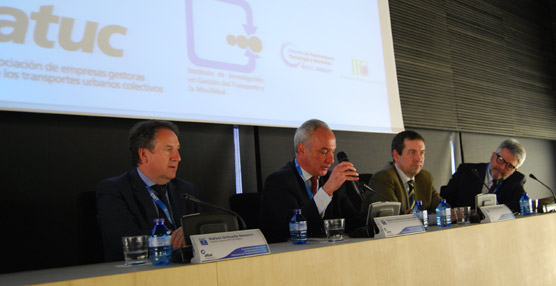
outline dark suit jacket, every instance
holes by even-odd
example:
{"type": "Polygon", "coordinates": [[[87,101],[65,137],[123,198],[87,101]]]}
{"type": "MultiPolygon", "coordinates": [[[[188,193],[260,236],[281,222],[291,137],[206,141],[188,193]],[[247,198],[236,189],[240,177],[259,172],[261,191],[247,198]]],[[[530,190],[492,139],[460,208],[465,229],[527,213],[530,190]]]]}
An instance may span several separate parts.
{"type": "MultiPolygon", "coordinates": [[[[103,239],[106,261],[112,261],[123,260],[123,254],[121,236],[149,235],[154,225],[153,219],[160,217],[144,183],[139,176],[136,167],[117,177],[110,178],[100,182],[97,187],[97,217],[103,239]]],[[[180,198],[185,192],[197,197],[196,187],[189,182],[176,178],[168,183],[168,191],[171,208],[178,229],[181,225],[181,217],[186,214],[200,212],[199,206],[192,202],[180,198]]],[[[166,218],[162,212],[160,218],[166,218]]]]}
{"type": "MultiPolygon", "coordinates": [[[[475,209],[475,196],[482,191],[486,174],[487,163],[481,163],[475,164],[465,163],[460,165],[448,183],[448,185],[441,188],[441,194],[452,207],[465,206],[470,206],[475,209]],[[471,171],[476,168],[479,178],[471,171]]],[[[500,186],[496,192],[498,204],[504,204],[514,212],[519,212],[520,208],[519,201],[524,191],[523,186],[525,182],[525,178],[523,174],[516,171],[510,176],[502,182],[500,186]]]]}
{"type": "MultiPolygon", "coordinates": [[[[293,209],[302,209],[302,215],[306,218],[308,226],[308,235],[311,237],[320,237],[324,236],[323,223],[323,218],[321,218],[314,200],[309,198],[305,183],[298,173],[294,162],[288,162],[285,166],[270,175],[266,180],[263,191],[261,195],[261,210],[260,227],[268,242],[272,243],[286,241],[289,236],[289,222],[293,214],[293,209]]],[[[345,192],[345,187],[341,187],[339,190],[335,191],[332,200],[325,211],[324,219],[333,218],[346,218],[346,232],[350,232],[352,229],[363,225],[364,221],[362,214],[356,209],[348,198],[345,192]]],[[[327,176],[320,178],[319,186],[322,186],[329,177],[330,172],[327,176]]]]}
{"type": "MultiPolygon", "coordinates": [[[[374,174],[370,182],[370,187],[377,192],[378,192],[393,201],[401,203],[400,213],[401,213],[410,208],[408,204],[408,195],[404,183],[397,173],[395,166],[392,163],[391,165],[374,174]]],[[[415,199],[423,201],[423,207],[426,208],[429,213],[434,213],[440,201],[441,197],[435,189],[433,185],[433,178],[430,172],[422,170],[415,177],[415,199]]],[[[380,198],[370,192],[365,192],[366,200],[367,202],[384,201],[384,198],[380,198]]]]}

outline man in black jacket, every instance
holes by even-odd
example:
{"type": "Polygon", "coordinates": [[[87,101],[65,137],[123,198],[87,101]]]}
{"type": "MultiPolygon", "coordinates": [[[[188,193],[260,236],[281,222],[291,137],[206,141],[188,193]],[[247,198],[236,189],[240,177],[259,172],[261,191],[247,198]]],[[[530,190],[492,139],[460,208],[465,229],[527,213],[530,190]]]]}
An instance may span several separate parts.
{"type": "Polygon", "coordinates": [[[174,248],[183,248],[185,243],[181,226],[181,217],[186,214],[200,212],[200,208],[197,204],[180,199],[185,193],[197,197],[197,191],[195,185],[184,180],[176,178],[176,172],[181,158],[179,152],[178,128],[172,122],[156,120],[138,122],[130,131],[129,140],[129,147],[134,168],[117,177],[106,179],[99,183],[97,187],[97,196],[98,220],[103,239],[105,257],[106,261],[124,260],[121,237],[125,236],[144,235],[149,235],[153,227],[155,218],[164,218],[166,226],[172,231],[172,243],[174,248]]]}
{"type": "Polygon", "coordinates": [[[489,163],[481,163],[475,164],[465,163],[460,165],[450,180],[447,186],[441,187],[441,195],[452,207],[467,206],[475,207],[475,195],[483,193],[496,193],[498,204],[504,204],[514,212],[519,212],[520,208],[519,201],[524,191],[525,176],[516,169],[521,166],[525,160],[526,156],[526,152],[522,145],[515,139],[507,139],[502,142],[491,156],[489,163]]]}
{"type": "Polygon", "coordinates": [[[294,138],[295,158],[266,179],[261,199],[261,228],[267,240],[271,243],[285,241],[289,238],[289,221],[293,214],[293,209],[301,209],[308,225],[308,237],[320,237],[324,236],[323,225],[323,219],[334,218],[346,218],[346,232],[356,227],[362,226],[363,216],[353,205],[347,196],[343,185],[345,181],[358,181],[358,174],[353,165],[347,161],[339,163],[330,173],[329,168],[334,162],[334,152],[336,148],[336,142],[334,134],[325,123],[319,120],[313,119],[305,122],[297,129],[294,138]]]}

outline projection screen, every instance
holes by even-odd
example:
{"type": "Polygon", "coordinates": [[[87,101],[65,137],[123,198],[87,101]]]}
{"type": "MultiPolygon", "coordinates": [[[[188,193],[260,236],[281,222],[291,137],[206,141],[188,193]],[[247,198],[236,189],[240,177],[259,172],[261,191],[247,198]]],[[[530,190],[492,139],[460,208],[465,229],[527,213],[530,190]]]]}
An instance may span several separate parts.
{"type": "Polygon", "coordinates": [[[387,0],[347,1],[317,0],[278,1],[242,0],[120,1],[4,1],[0,5],[0,110],[137,118],[161,118],[170,120],[268,126],[296,127],[306,119],[317,118],[327,121],[334,130],[399,133],[403,126],[396,74],[387,0]]]}

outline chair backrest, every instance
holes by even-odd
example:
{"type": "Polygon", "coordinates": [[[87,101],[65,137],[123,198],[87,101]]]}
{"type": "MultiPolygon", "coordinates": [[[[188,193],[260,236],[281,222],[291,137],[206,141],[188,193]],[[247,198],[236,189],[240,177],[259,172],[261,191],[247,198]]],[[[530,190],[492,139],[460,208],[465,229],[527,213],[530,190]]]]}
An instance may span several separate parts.
{"type": "Polygon", "coordinates": [[[192,214],[185,215],[181,218],[182,228],[185,240],[187,245],[191,245],[190,235],[204,234],[220,232],[236,231],[239,230],[238,222],[236,216],[229,214],[205,214],[196,213],[192,214]]]}
{"type": "Polygon", "coordinates": [[[359,174],[359,182],[366,183],[364,184],[369,184],[373,174],[371,173],[363,173],[359,174]]]}
{"type": "Polygon", "coordinates": [[[235,194],[231,196],[229,200],[230,208],[241,216],[244,220],[246,224],[248,229],[254,229],[259,227],[260,205],[260,193],[243,193],[241,194],[235,194]]]}
{"type": "Polygon", "coordinates": [[[76,238],[79,242],[79,249],[76,254],[78,264],[87,264],[104,262],[104,249],[102,243],[102,238],[97,220],[97,208],[96,195],[95,191],[85,191],[78,193],[76,202],[78,214],[77,215],[78,222],[76,238]]]}

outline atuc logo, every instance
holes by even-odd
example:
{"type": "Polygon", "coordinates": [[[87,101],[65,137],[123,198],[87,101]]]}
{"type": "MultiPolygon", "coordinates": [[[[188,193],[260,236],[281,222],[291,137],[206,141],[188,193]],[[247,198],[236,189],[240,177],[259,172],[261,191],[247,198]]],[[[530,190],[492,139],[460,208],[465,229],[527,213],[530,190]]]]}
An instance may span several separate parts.
{"type": "Polygon", "coordinates": [[[95,45],[106,55],[113,57],[123,57],[123,49],[117,49],[110,44],[111,38],[116,35],[126,35],[127,28],[117,25],[109,25],[99,28],[99,23],[90,21],[86,21],[83,35],[80,41],[73,41],[72,37],[76,19],[68,17],[61,17],[53,14],[54,6],[49,4],[48,6],[41,6],[38,12],[31,12],[29,18],[24,11],[10,7],[0,7],[0,19],[5,15],[13,17],[14,21],[4,20],[0,20],[0,31],[11,31],[7,33],[3,32],[0,33],[0,42],[11,42],[19,44],[25,44],[25,40],[30,19],[35,21],[35,27],[33,33],[33,39],[36,44],[43,48],[54,48],[56,38],[61,48],[67,51],[81,51],[87,53],[93,53],[95,45]],[[55,37],[48,38],[53,34],[51,30],[55,30],[58,23],[58,30],[55,37]]]}

